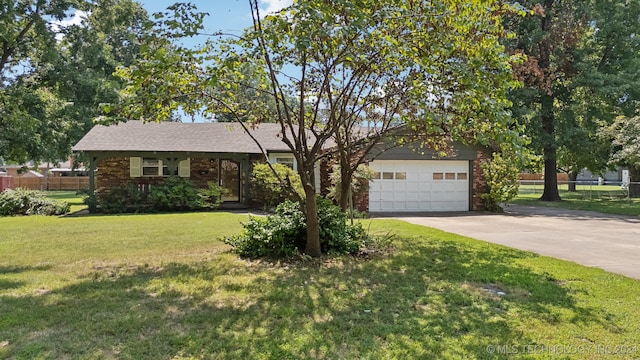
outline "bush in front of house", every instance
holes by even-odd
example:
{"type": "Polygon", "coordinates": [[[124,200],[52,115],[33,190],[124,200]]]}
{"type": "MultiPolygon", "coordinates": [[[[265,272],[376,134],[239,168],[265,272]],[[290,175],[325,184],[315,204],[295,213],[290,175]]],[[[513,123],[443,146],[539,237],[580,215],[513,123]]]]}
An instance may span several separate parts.
{"type": "Polygon", "coordinates": [[[200,189],[188,179],[176,177],[165,178],[162,183],[153,186],[147,195],[132,184],[122,187],[117,187],[106,189],[86,198],[85,201],[91,212],[100,212],[109,214],[126,213],[197,210],[204,209],[209,210],[216,209],[221,203],[222,188],[211,181],[206,188],[200,189]]]}
{"type": "Polygon", "coordinates": [[[207,182],[207,188],[198,189],[198,200],[197,200],[199,208],[212,210],[217,209],[220,205],[222,201],[222,197],[225,192],[223,188],[214,182],[207,182]]]}
{"type": "Polygon", "coordinates": [[[39,191],[18,188],[13,190],[9,189],[0,193],[0,216],[29,215],[62,215],[70,212],[70,204],[64,201],[47,198],[45,194],[39,191]]]}
{"type": "Polygon", "coordinates": [[[144,212],[149,207],[146,203],[146,196],[135,186],[131,184],[123,187],[115,187],[98,191],[84,199],[85,204],[87,204],[90,212],[99,212],[109,214],[144,212]]]}
{"type": "Polygon", "coordinates": [[[296,201],[301,198],[304,199],[304,190],[299,175],[292,169],[282,164],[272,164],[273,168],[278,175],[286,184],[281,183],[268,164],[254,164],[250,182],[250,197],[253,204],[264,206],[266,208],[274,208],[280,204],[287,200],[296,201]]]}
{"type": "Polygon", "coordinates": [[[199,206],[199,201],[198,190],[194,183],[187,179],[176,177],[169,177],[160,184],[152,187],[149,193],[149,199],[154,209],[161,211],[186,210],[196,210],[199,206]]]}
{"type": "MultiPolygon", "coordinates": [[[[243,224],[243,232],[239,235],[225,238],[224,242],[232,246],[235,252],[244,257],[255,258],[279,258],[292,256],[305,248],[306,240],[306,219],[300,203],[287,200],[276,207],[275,214],[262,217],[251,217],[249,221],[243,224]]],[[[318,213],[320,224],[320,232],[321,248],[323,253],[336,254],[357,254],[365,244],[367,234],[360,224],[350,225],[346,223],[346,215],[335,205],[331,201],[318,197],[318,213]]]]}

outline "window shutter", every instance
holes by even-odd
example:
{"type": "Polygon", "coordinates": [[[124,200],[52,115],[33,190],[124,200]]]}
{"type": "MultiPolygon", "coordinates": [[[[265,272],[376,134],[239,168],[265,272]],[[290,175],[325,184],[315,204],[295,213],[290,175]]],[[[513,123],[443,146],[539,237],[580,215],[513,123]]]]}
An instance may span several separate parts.
{"type": "Polygon", "coordinates": [[[190,178],[190,159],[188,158],[179,162],[178,171],[179,178],[180,177],[190,178]]]}
{"type": "Polygon", "coordinates": [[[135,178],[135,177],[139,177],[141,176],[142,162],[142,158],[140,157],[131,157],[130,160],[130,177],[135,178]]]}

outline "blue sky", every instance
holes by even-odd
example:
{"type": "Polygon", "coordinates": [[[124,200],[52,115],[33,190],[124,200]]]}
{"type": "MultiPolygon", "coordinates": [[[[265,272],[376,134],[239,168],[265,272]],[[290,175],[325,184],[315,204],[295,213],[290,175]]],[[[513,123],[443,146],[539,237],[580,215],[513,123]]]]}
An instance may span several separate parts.
{"type": "MultiPolygon", "coordinates": [[[[204,23],[205,27],[205,32],[212,33],[221,31],[226,33],[239,34],[247,27],[252,25],[249,0],[196,0],[190,2],[197,6],[199,12],[205,12],[209,14],[204,23]]],[[[138,0],[150,14],[165,10],[167,6],[174,4],[178,0],[138,0]]],[[[266,13],[278,10],[291,4],[293,0],[259,0],[261,12],[266,13]]]]}
{"type": "MultiPolygon", "coordinates": [[[[249,0],[198,0],[189,2],[195,4],[199,12],[205,12],[209,14],[204,21],[204,33],[210,33],[222,32],[240,35],[244,29],[252,25],[252,21],[249,0]]],[[[169,6],[177,2],[176,0],[138,0],[148,12],[150,15],[156,12],[164,11],[169,6]]],[[[259,0],[261,14],[265,14],[271,12],[276,11],[291,4],[294,0],[259,0]]],[[[196,37],[192,39],[185,39],[182,41],[186,46],[202,44],[207,39],[196,37]]],[[[193,119],[184,115],[181,121],[186,122],[192,121],[199,122],[205,121],[201,116],[197,116],[193,119]]]]}

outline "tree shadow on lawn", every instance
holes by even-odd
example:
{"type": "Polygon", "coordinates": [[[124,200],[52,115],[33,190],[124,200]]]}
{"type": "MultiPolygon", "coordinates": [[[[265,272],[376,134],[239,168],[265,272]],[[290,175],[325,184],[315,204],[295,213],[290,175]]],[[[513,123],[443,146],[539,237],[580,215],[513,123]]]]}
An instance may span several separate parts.
{"type": "Polygon", "coordinates": [[[25,272],[34,271],[45,271],[51,269],[51,265],[29,266],[10,266],[0,265],[0,291],[4,290],[13,289],[19,288],[27,284],[25,281],[2,278],[2,276],[9,276],[25,272]]]}
{"type": "Polygon", "coordinates": [[[224,253],[225,261],[190,264],[173,263],[157,268],[131,266],[96,271],[72,285],[45,293],[22,297],[0,296],[0,311],[10,316],[0,323],[0,342],[8,340],[8,345],[0,348],[0,357],[19,358],[104,358],[167,359],[176,357],[219,358],[486,358],[508,357],[486,352],[487,345],[535,344],[538,339],[524,333],[530,320],[554,327],[560,321],[552,308],[570,313],[572,323],[610,329],[608,314],[602,310],[578,306],[569,290],[547,274],[539,274],[514,263],[519,259],[536,255],[509,249],[467,249],[453,243],[421,241],[386,258],[367,260],[347,258],[283,265],[236,260],[224,253]]]}

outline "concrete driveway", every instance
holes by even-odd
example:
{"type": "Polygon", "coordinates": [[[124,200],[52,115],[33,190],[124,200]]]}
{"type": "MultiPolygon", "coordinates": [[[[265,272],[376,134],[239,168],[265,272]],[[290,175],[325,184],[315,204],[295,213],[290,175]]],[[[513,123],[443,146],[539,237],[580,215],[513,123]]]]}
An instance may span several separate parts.
{"type": "Polygon", "coordinates": [[[415,224],[427,226],[489,242],[534,252],[538,254],[571,261],[588,266],[601,268],[608,271],[640,279],[640,217],[630,217],[583,211],[539,207],[510,205],[503,214],[465,213],[398,215],[393,217],[415,224]]]}

